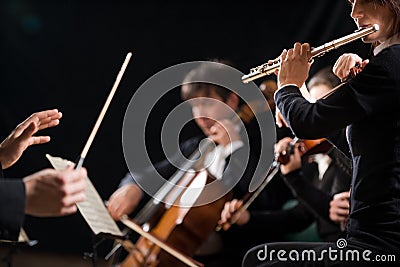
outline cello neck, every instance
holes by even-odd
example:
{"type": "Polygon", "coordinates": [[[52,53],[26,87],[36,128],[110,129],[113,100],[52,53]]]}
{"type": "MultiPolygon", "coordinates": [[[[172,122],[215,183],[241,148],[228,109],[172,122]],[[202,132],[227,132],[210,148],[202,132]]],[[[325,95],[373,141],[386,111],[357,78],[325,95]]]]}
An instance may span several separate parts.
{"type": "MultiPolygon", "coordinates": [[[[135,218],[135,223],[142,224],[150,220],[151,217],[156,214],[159,209],[161,202],[165,202],[166,198],[175,187],[182,179],[188,170],[192,169],[197,170],[201,167],[205,159],[205,155],[213,148],[213,141],[207,138],[201,141],[198,149],[196,149],[180,168],[176,171],[174,175],[165,183],[163,185],[152,198],[139,213],[135,218]]],[[[185,189],[188,184],[180,184],[179,188],[176,188],[175,197],[169,199],[170,202],[174,203],[176,199],[185,189]]]]}

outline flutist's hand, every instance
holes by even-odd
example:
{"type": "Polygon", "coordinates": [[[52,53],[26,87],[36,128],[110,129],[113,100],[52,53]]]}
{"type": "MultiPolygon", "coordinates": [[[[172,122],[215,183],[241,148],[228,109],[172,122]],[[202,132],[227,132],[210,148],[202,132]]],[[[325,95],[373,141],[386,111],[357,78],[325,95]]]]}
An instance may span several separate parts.
{"type": "Polygon", "coordinates": [[[278,73],[278,88],[281,88],[286,85],[290,84],[294,84],[300,88],[304,83],[307,79],[311,63],[309,61],[310,55],[311,57],[310,47],[308,43],[303,44],[295,43],[294,48],[287,50],[289,51],[284,50],[280,56],[281,60],[281,64],[280,69],[278,73]]]}
{"type": "Polygon", "coordinates": [[[362,58],[355,54],[347,53],[339,57],[335,64],[333,68],[333,72],[336,76],[342,80],[346,79],[349,75],[351,71],[352,72],[354,76],[355,75],[362,71],[362,70],[369,62],[369,60],[362,60],[362,58]]]}

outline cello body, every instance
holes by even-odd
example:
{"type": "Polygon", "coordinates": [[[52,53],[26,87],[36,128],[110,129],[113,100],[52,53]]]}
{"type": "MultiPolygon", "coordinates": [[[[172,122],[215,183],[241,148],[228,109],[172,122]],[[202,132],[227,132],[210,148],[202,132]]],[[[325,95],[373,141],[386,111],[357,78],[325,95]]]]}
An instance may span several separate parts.
{"type": "MultiPolygon", "coordinates": [[[[189,196],[191,203],[185,201],[185,205],[181,206],[179,202],[183,198],[188,199],[184,191],[181,192],[174,205],[168,207],[164,204],[161,212],[157,212],[156,216],[142,226],[145,229],[150,229],[148,232],[172,247],[189,257],[194,256],[196,252],[208,237],[215,229],[221,213],[223,209],[225,202],[232,199],[232,193],[227,193],[222,197],[208,204],[197,206],[193,206],[198,198],[203,194],[208,194],[203,190],[196,196],[189,196]]],[[[162,267],[179,267],[188,266],[172,255],[164,251],[150,241],[141,236],[136,243],[136,249],[127,256],[118,266],[123,267],[155,266],[162,267]]],[[[205,187],[204,185],[214,181],[214,178],[208,174],[204,169],[196,173],[194,176],[189,173],[182,178],[181,183],[190,180],[188,189],[195,184],[195,188],[205,187]]]]}

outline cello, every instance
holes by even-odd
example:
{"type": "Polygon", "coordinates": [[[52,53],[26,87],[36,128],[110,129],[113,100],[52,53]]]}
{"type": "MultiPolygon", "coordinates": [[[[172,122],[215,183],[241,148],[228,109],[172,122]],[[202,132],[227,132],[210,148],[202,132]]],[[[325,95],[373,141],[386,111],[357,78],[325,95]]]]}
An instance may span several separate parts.
{"type": "MultiPolygon", "coordinates": [[[[197,200],[208,192],[201,191],[195,196],[191,195],[188,203],[187,192],[192,188],[202,188],[211,182],[215,182],[215,178],[210,175],[204,167],[205,156],[213,147],[213,142],[205,138],[206,142],[200,144],[199,149],[195,151],[185,163],[157,192],[153,200],[150,200],[134,219],[131,221],[140,226],[143,230],[189,257],[193,256],[200,246],[214,230],[220,217],[221,212],[226,202],[232,199],[232,192],[227,193],[220,198],[208,204],[200,206],[194,206],[197,200]],[[179,171],[183,169],[188,171],[179,171]],[[172,203],[171,205],[163,203],[172,203]]],[[[145,237],[140,236],[134,247],[129,254],[118,266],[126,267],[139,266],[188,266],[180,260],[166,252],[153,242],[145,237]]],[[[261,102],[259,100],[242,106],[232,121],[234,124],[236,119],[240,119],[245,123],[251,122],[256,112],[269,110],[264,98],[261,102]]]]}

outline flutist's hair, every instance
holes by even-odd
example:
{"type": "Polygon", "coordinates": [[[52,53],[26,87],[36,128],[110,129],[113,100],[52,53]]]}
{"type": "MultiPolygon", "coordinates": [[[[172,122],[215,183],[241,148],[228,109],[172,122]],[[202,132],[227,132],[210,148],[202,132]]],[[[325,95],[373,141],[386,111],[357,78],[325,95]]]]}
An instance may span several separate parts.
{"type": "Polygon", "coordinates": [[[391,31],[392,35],[399,33],[400,29],[400,1],[398,0],[369,0],[376,4],[383,6],[386,6],[392,11],[393,15],[393,19],[394,19],[391,31]]]}

